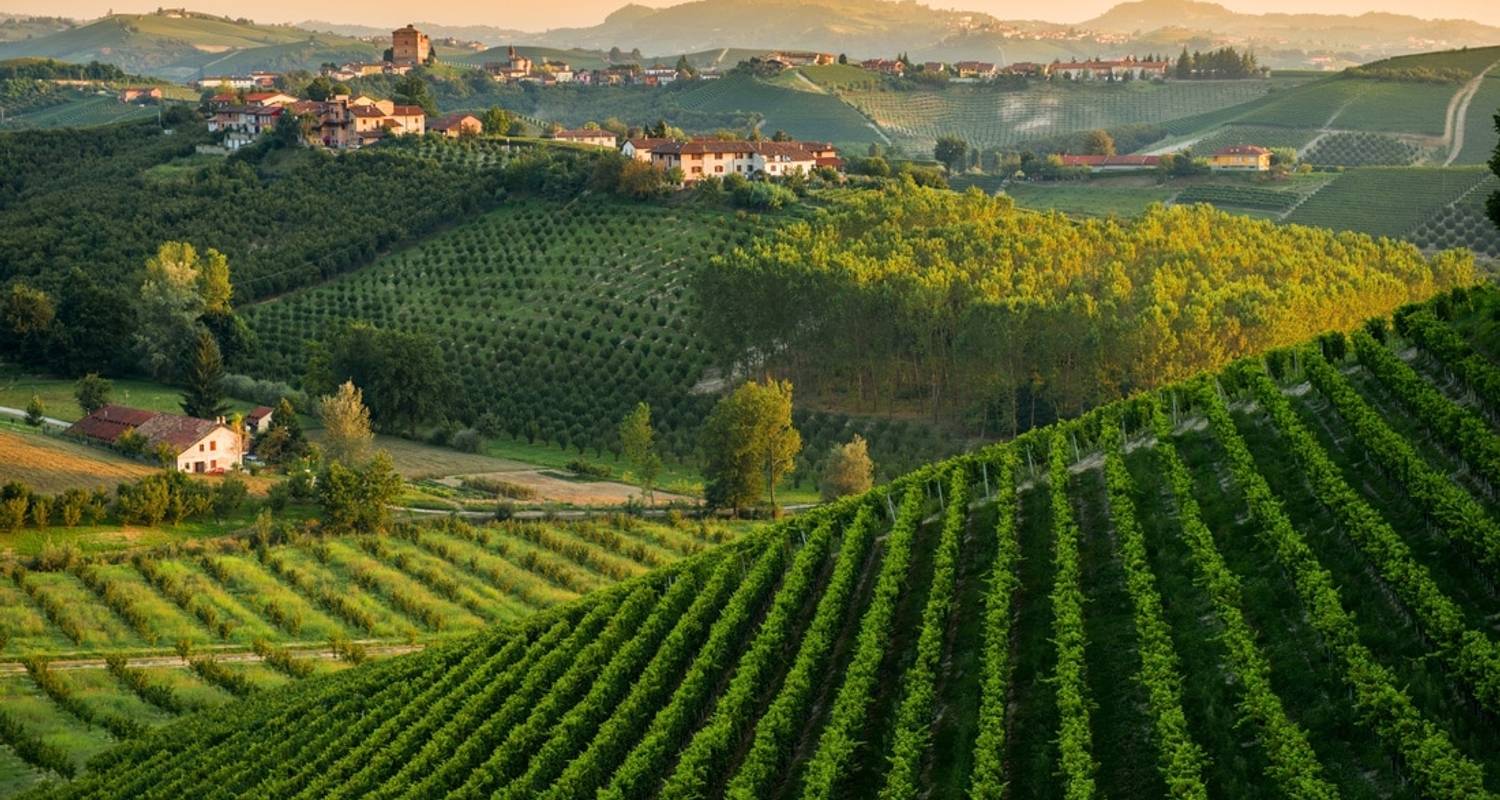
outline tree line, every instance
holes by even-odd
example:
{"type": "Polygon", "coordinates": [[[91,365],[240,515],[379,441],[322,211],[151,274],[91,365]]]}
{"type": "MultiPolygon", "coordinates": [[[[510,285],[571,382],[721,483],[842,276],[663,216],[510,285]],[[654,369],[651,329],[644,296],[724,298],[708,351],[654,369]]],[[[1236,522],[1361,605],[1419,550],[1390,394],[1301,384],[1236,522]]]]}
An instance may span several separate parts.
{"type": "Polygon", "coordinates": [[[726,368],[764,369],[795,379],[802,392],[866,412],[917,411],[976,435],[1010,434],[1127,394],[1222,365],[1240,355],[1300,341],[1328,328],[1354,328],[1364,319],[1476,279],[1472,256],[1452,250],[1428,258],[1408,244],[1356,234],[1274,224],[1223,213],[1206,206],[1154,208],[1135,220],[1072,220],[1060,214],[1020,210],[1008,198],[928,189],[905,183],[851,196],[819,216],[784,226],[716,260],[694,282],[705,339],[726,368]]]}

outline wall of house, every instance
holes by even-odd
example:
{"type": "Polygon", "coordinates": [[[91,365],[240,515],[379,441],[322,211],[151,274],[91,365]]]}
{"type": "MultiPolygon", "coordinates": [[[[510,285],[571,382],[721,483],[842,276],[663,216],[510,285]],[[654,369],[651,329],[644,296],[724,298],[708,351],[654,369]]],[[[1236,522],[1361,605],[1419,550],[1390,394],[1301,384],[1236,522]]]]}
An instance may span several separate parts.
{"type": "Polygon", "coordinates": [[[239,436],[225,426],[216,429],[201,440],[180,453],[177,462],[178,469],[184,472],[200,472],[197,466],[201,461],[204,473],[222,472],[242,463],[243,454],[239,436]]]}

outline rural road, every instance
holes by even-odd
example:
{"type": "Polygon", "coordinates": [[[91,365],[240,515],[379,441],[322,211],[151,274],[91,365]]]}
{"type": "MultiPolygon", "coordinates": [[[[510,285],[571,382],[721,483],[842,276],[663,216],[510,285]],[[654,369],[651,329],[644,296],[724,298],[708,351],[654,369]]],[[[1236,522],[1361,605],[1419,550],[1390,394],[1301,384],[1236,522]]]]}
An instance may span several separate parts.
{"type": "MultiPolygon", "coordinates": [[[[138,657],[126,660],[129,668],[182,667],[190,666],[187,661],[176,654],[138,657]]],[[[374,639],[354,643],[364,645],[367,653],[373,656],[390,656],[401,655],[422,650],[425,646],[417,644],[376,644],[374,639]]],[[[48,668],[56,670],[103,669],[108,666],[103,658],[48,660],[48,668]]],[[[250,650],[225,652],[207,651],[199,654],[211,656],[221,663],[256,663],[264,660],[261,656],[250,650]]],[[[334,660],[339,656],[330,649],[322,649],[292,652],[293,657],[320,660],[334,660]]],[[[0,675],[24,674],[27,670],[21,662],[0,662],[0,675]]]]}
{"type": "MultiPolygon", "coordinates": [[[[0,406],[0,415],[10,416],[23,419],[27,416],[26,410],[0,406]]],[[[43,421],[47,424],[64,428],[69,427],[71,423],[55,418],[44,416],[43,421]]]]}
{"type": "Polygon", "coordinates": [[[1495,68],[1496,64],[1492,64],[1462,87],[1450,103],[1446,123],[1445,140],[1450,143],[1449,154],[1442,166],[1450,166],[1460,155],[1464,146],[1467,113],[1474,98],[1488,73],[1495,68]]]}

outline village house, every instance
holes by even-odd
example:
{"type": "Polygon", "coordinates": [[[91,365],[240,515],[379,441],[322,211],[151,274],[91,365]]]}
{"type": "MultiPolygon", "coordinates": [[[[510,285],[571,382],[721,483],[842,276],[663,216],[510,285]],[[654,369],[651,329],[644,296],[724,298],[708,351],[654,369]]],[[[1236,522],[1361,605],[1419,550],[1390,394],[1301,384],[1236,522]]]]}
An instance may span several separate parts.
{"type": "Polygon", "coordinates": [[[650,162],[652,150],[671,144],[675,141],[667,138],[641,138],[627,139],[621,147],[621,154],[636,161],[650,162]]]}
{"type": "Polygon", "coordinates": [[[1036,62],[1014,62],[997,71],[999,74],[1012,75],[1017,75],[1027,77],[1040,77],[1045,75],[1047,71],[1047,66],[1036,62]]]}
{"type": "Polygon", "coordinates": [[[1059,158],[1063,167],[1087,167],[1094,173],[1154,169],[1161,163],[1160,156],[1142,155],[1061,155],[1059,158]]]}
{"type": "Polygon", "coordinates": [[[427,130],[451,138],[456,138],[466,135],[478,135],[483,131],[483,125],[479,118],[471,114],[456,113],[440,118],[427,125],[427,130]]]}
{"type": "Polygon", "coordinates": [[[836,63],[836,57],[830,53],[811,51],[774,51],[760,58],[763,62],[780,64],[784,68],[808,66],[830,65],[836,63]]]}
{"type": "Polygon", "coordinates": [[[251,89],[260,88],[260,84],[254,76],[205,76],[190,82],[193,87],[202,90],[213,89],[222,90],[251,89]]]}
{"type": "Polygon", "coordinates": [[[533,61],[529,58],[520,54],[512,44],[507,50],[507,60],[503,62],[488,62],[482,67],[497,80],[504,82],[518,82],[529,77],[532,73],[533,61]]]}
{"type": "Polygon", "coordinates": [[[647,86],[659,86],[669,84],[675,81],[680,77],[676,67],[657,64],[640,71],[640,79],[647,86]]]}
{"type": "Polygon", "coordinates": [[[220,473],[242,465],[244,445],[242,437],[221,420],[206,420],[175,414],[156,412],[109,404],[80,419],[66,430],[67,434],[110,445],[117,445],[128,430],[144,439],[145,452],[151,453],[163,448],[172,453],[174,467],[182,472],[203,473],[220,473]]]}
{"type": "Polygon", "coordinates": [[[599,129],[577,129],[575,130],[560,130],[550,133],[548,137],[558,141],[584,145],[613,148],[617,145],[617,135],[610,131],[599,129]]]}
{"type": "Polygon", "coordinates": [[[230,150],[237,150],[255,141],[260,135],[273,131],[285,109],[282,105],[217,105],[207,125],[209,132],[224,132],[223,146],[230,150]]]}
{"type": "Polygon", "coordinates": [[[307,135],[307,144],[324,146],[334,149],[356,149],[379,141],[387,136],[420,135],[426,131],[426,113],[418,106],[395,105],[391,100],[375,100],[366,96],[337,95],[326,101],[299,101],[288,108],[293,115],[312,117],[316,122],[307,135]]]}
{"type": "Polygon", "coordinates": [[[899,60],[879,58],[865,60],[861,62],[860,66],[864,69],[888,75],[897,76],[904,74],[905,68],[905,64],[899,60]]]}
{"type": "Polygon", "coordinates": [[[415,65],[426,64],[431,57],[431,44],[428,36],[418,30],[413,25],[409,24],[392,32],[392,43],[391,60],[394,64],[415,65]]]}
{"type": "Polygon", "coordinates": [[[1252,145],[1237,145],[1222,148],[1214,152],[1208,159],[1211,169],[1222,171],[1268,171],[1271,166],[1272,151],[1263,147],[1252,145]]]}
{"type": "Polygon", "coordinates": [[[154,86],[150,87],[127,87],[120,90],[118,97],[121,103],[159,102],[163,96],[161,88],[154,86]]]}
{"type": "Polygon", "coordinates": [[[264,433],[270,429],[273,412],[271,407],[262,405],[254,408],[243,416],[243,424],[248,435],[257,436],[264,433]]]}
{"type": "Polygon", "coordinates": [[[962,79],[989,80],[998,75],[996,65],[990,62],[972,61],[961,61],[954,64],[954,71],[957,76],[962,79]]]}

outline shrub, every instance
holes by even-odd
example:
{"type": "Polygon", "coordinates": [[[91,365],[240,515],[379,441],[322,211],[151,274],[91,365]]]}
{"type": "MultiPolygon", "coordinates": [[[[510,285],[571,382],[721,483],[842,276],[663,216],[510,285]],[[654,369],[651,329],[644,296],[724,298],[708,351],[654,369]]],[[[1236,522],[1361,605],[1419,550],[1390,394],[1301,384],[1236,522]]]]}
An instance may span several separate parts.
{"type": "Polygon", "coordinates": [[[588,461],[584,459],[573,459],[566,464],[566,468],[577,475],[584,477],[598,479],[609,479],[612,475],[612,470],[609,466],[588,461]]]}

